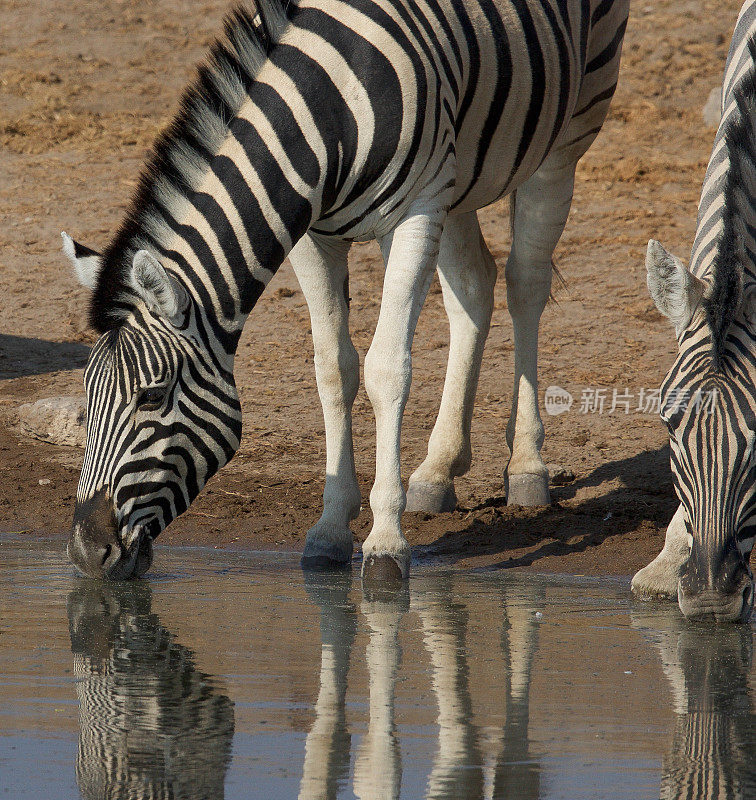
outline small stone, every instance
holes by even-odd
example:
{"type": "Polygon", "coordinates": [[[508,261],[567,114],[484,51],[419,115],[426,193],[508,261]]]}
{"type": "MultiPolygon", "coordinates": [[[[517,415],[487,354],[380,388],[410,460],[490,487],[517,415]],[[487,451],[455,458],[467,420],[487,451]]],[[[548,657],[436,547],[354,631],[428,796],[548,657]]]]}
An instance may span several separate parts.
{"type": "Polygon", "coordinates": [[[716,86],[710,92],[702,111],[703,122],[710,128],[717,128],[719,124],[721,116],[722,86],[716,86]]]}
{"type": "Polygon", "coordinates": [[[51,485],[52,481],[50,479],[46,478],[45,479],[41,479],[37,482],[40,486],[44,486],[51,485]]]}
{"type": "Polygon", "coordinates": [[[19,423],[21,431],[27,435],[40,440],[60,445],[84,447],[86,443],[86,402],[84,396],[70,396],[66,397],[46,398],[19,407],[19,423]]]}
{"type": "Polygon", "coordinates": [[[553,486],[559,486],[569,484],[575,480],[575,475],[573,471],[555,464],[548,464],[547,468],[549,472],[549,483],[553,486]]]}

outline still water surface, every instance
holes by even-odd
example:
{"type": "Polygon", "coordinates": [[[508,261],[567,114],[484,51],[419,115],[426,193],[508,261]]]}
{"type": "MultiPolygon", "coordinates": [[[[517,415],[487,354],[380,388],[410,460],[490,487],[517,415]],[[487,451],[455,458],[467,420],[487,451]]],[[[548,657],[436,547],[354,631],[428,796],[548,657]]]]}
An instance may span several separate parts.
{"type": "Polygon", "coordinates": [[[293,556],[159,548],[149,580],[109,586],[76,579],[58,545],[0,540],[0,798],[166,798],[208,800],[219,798],[399,798],[621,800],[644,798],[756,798],[756,713],[752,640],[754,626],[702,626],[685,623],[674,606],[635,604],[628,597],[627,580],[517,576],[504,572],[468,574],[417,570],[406,592],[366,595],[357,576],[303,576],[293,556]]]}

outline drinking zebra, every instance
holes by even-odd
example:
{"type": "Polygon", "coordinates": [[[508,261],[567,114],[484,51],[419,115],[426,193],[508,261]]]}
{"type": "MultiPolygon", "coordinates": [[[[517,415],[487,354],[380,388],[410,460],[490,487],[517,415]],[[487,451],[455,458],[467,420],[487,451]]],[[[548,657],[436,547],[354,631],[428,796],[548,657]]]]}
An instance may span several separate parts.
{"type": "Polygon", "coordinates": [[[719,620],[747,620],[754,602],[754,580],[748,563],[756,534],[756,426],[754,388],[756,377],[756,288],[754,206],[756,199],[756,0],[747,0],[740,12],[727,59],[722,100],[722,116],[703,186],[690,269],[652,239],[647,250],[648,287],[657,306],[674,324],[679,346],[678,358],[662,384],[662,417],[670,432],[671,464],[680,505],[668,528],[664,548],[656,559],[633,577],[633,590],[640,595],[676,597],[686,617],[713,616],[719,620]]]}
{"type": "Polygon", "coordinates": [[[256,9],[237,9],[183,101],[179,115],[156,145],[125,220],[102,256],[64,236],[64,247],[82,283],[92,289],[90,322],[101,334],[84,373],[89,407],[87,444],[68,551],[77,567],[91,576],[117,578],[141,574],[150,566],[153,538],[190,504],[211,475],[228,461],[240,444],[241,413],[233,376],[233,359],[243,324],[272,275],[288,254],[309,306],[327,446],[323,515],[307,536],[302,563],[317,567],[349,562],[353,549],[349,524],[361,507],[352,451],[351,409],[359,381],[358,356],[349,338],[345,285],[350,242],[378,238],[386,264],[380,317],[365,363],[365,383],[376,417],[377,448],[375,481],[370,499],[375,524],[363,547],[363,571],[368,576],[396,578],[408,575],[410,549],[399,522],[407,501],[400,479],[399,444],[401,421],[411,382],[411,339],[435,266],[438,270],[451,329],[450,357],[440,410],[425,460],[409,480],[412,507],[439,510],[454,504],[453,479],[470,468],[470,423],[481,357],[492,310],[496,266],[483,241],[475,211],[510,193],[513,239],[505,276],[515,344],[514,398],[506,435],[511,454],[507,470],[509,502],[527,504],[548,502],[548,473],[540,454],[544,433],[537,406],[537,341],[540,316],[551,290],[552,255],[569,213],[576,163],[597,136],[615,88],[629,0],[304,0],[281,7],[276,0],[259,0],[256,9]]]}

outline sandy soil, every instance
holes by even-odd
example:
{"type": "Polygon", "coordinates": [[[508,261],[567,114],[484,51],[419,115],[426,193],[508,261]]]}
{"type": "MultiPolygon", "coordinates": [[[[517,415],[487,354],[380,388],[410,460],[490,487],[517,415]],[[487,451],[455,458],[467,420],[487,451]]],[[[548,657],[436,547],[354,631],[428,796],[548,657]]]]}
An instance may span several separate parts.
{"type": "MultiPolygon", "coordinates": [[[[648,237],[658,238],[684,258],[689,253],[700,186],[714,133],[702,123],[701,110],[711,89],[719,83],[740,0],[660,0],[634,3],[625,43],[619,90],[603,132],[579,167],[573,210],[556,258],[567,283],[545,312],[542,325],[541,386],[559,385],[576,397],[570,412],[547,418],[544,458],[574,471],[575,481],[554,489],[552,506],[539,509],[506,508],[502,496],[502,471],[508,457],[503,431],[510,405],[513,350],[502,275],[508,249],[507,204],[498,204],[480,213],[484,232],[501,269],[494,322],[487,348],[473,428],[474,466],[456,486],[461,508],[451,515],[406,514],[406,532],[418,555],[462,564],[525,567],[542,571],[630,574],[657,553],[675,505],[664,430],[654,413],[637,412],[640,390],[657,388],[675,353],[674,334],[647,297],[643,257],[648,237]],[[607,389],[604,413],[581,413],[583,390],[607,389]],[[614,390],[632,395],[629,414],[622,407],[609,414],[614,390]]],[[[82,369],[92,337],[85,324],[86,292],[76,286],[59,248],[61,228],[92,247],[102,247],[120,219],[149,143],[171,116],[180,92],[229,6],[225,0],[100,0],[0,0],[0,216],[0,530],[52,534],[64,541],[72,510],[82,451],[34,442],[13,431],[17,405],[42,397],[81,393],[82,369]]],[[[239,352],[237,378],[244,409],[245,434],[239,454],[208,486],[191,509],[162,535],[161,542],[298,549],[319,513],[325,455],[323,429],[315,385],[307,309],[291,269],[285,264],[250,317],[239,352]]],[[[441,393],[449,337],[438,287],[434,285],[422,316],[415,345],[414,385],[405,419],[403,454],[405,479],[422,459],[441,393]]],[[[366,353],[377,317],[382,271],[375,244],[355,246],[351,258],[352,330],[359,353],[366,353]]],[[[363,389],[355,405],[356,464],[366,499],[373,473],[374,433],[370,405],[363,389]]],[[[368,502],[353,529],[359,541],[370,531],[368,502]]]]}

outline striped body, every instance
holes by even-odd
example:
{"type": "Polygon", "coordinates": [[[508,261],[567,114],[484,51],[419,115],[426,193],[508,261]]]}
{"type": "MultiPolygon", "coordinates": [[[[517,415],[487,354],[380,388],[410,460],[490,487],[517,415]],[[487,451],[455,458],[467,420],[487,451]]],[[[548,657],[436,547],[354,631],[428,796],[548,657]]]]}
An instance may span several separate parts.
{"type": "MultiPolygon", "coordinates": [[[[398,451],[398,432],[410,374],[409,345],[435,263],[443,273],[448,251],[457,248],[461,262],[445,277],[468,314],[490,315],[492,285],[464,304],[458,282],[490,279],[465,277],[463,230],[469,231],[481,264],[490,262],[473,211],[517,190],[521,208],[509,282],[516,292],[523,268],[538,274],[540,298],[571,200],[574,165],[598,133],[614,90],[628,3],[622,0],[303,0],[283,13],[275,0],[260,0],[259,13],[241,11],[230,17],[224,38],[184,100],[180,115],[155,149],[127,218],[102,257],[63,237],[81,278],[93,288],[91,322],[104,334],[88,366],[89,434],[69,554],[88,573],[124,574],[149,561],[146,543],[187,507],[204,483],[238,448],[241,416],[232,377],[234,353],[244,322],[269,280],[289,253],[311,309],[314,338],[328,337],[326,319],[344,316],[332,284],[344,279],[349,241],[378,238],[388,264],[380,323],[366,363],[366,385],[375,405],[379,435],[398,451]],[[97,515],[108,532],[93,556],[83,542],[97,515]]],[[[337,374],[317,376],[327,418],[330,404],[349,406],[356,355],[342,330],[326,349],[316,342],[316,365],[335,358],[337,374]],[[327,384],[340,386],[333,402],[327,384]]],[[[384,524],[403,540],[397,521],[404,503],[395,452],[378,457],[374,501],[396,520],[384,524]]],[[[464,427],[468,427],[488,319],[475,323],[477,340],[462,370],[464,427]]],[[[351,424],[343,415],[325,428],[341,473],[350,472],[351,424]]],[[[339,490],[354,508],[355,481],[341,475],[339,490]]],[[[523,473],[544,471],[538,444],[523,473]]],[[[529,390],[521,405],[537,416],[529,390]]]]}

